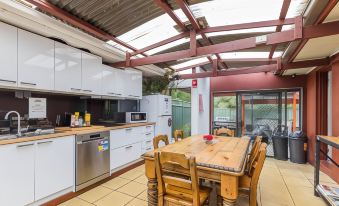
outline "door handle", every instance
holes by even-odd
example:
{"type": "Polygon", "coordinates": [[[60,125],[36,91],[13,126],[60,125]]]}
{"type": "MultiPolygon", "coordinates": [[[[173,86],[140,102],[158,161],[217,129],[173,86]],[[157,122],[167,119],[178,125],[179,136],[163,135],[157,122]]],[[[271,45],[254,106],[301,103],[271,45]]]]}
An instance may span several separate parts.
{"type": "Polygon", "coordinates": [[[153,133],[146,133],[146,135],[151,135],[153,133]]]}
{"type": "Polygon", "coordinates": [[[132,130],[132,128],[126,128],[125,130],[130,131],[128,130],[132,130]]]}
{"type": "Polygon", "coordinates": [[[38,84],[34,83],[24,82],[20,82],[20,84],[28,85],[32,86],[36,86],[38,84]]]}
{"type": "Polygon", "coordinates": [[[146,141],[146,143],[151,143],[151,140],[147,140],[149,141],[146,141]]]}
{"type": "Polygon", "coordinates": [[[82,90],[85,92],[92,92],[92,90],[82,90]]]}
{"type": "Polygon", "coordinates": [[[130,146],[125,147],[125,149],[129,149],[133,147],[132,145],[130,146]]]}
{"type": "Polygon", "coordinates": [[[13,83],[13,84],[17,82],[15,81],[10,80],[0,79],[0,81],[4,82],[13,83]]]}
{"type": "Polygon", "coordinates": [[[32,146],[35,144],[33,143],[29,143],[31,144],[27,144],[17,145],[17,148],[21,148],[25,147],[32,146]]]}
{"type": "Polygon", "coordinates": [[[39,142],[36,144],[42,144],[53,143],[53,141],[47,141],[43,142],[39,142]]]}

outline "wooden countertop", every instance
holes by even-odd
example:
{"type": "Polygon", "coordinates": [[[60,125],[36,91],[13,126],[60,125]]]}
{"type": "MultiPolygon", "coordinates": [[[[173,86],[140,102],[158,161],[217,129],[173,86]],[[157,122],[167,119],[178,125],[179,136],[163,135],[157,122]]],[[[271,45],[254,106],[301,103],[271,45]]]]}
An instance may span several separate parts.
{"type": "Polygon", "coordinates": [[[126,128],[133,127],[145,126],[149,125],[153,125],[156,123],[152,122],[149,122],[145,123],[134,123],[126,124],[119,126],[107,127],[101,126],[97,126],[95,125],[91,127],[75,128],[71,128],[63,127],[59,129],[60,128],[55,128],[56,133],[52,134],[41,135],[29,137],[23,137],[11,139],[0,140],[0,145],[14,144],[17,143],[33,141],[48,139],[56,138],[65,136],[78,135],[90,133],[101,132],[113,130],[126,128]]]}

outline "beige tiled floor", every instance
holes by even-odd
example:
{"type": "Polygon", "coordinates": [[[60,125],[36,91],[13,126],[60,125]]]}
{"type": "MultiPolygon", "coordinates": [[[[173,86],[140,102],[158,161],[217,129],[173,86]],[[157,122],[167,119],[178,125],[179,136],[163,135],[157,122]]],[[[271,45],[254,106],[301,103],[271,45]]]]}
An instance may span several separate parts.
{"type": "MultiPolygon", "coordinates": [[[[263,170],[261,174],[258,191],[258,203],[262,206],[323,206],[327,205],[321,199],[314,196],[313,193],[313,168],[310,164],[302,165],[295,164],[288,162],[275,160],[267,157],[263,170]]],[[[147,206],[147,180],[144,174],[144,166],[142,165],[119,176],[73,199],[61,204],[61,206],[147,206]]],[[[325,174],[321,173],[321,182],[329,184],[335,184],[335,182],[325,174]]],[[[238,203],[238,205],[248,205],[246,200],[238,203]]]]}

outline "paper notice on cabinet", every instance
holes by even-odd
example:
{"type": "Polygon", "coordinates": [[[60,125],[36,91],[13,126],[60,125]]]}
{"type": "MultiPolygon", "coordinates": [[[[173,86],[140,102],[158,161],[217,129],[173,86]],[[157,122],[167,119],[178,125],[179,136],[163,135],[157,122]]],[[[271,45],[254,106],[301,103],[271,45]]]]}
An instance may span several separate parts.
{"type": "Polygon", "coordinates": [[[37,118],[46,118],[47,116],[47,114],[46,110],[47,110],[46,98],[29,98],[29,117],[30,119],[37,118]]]}

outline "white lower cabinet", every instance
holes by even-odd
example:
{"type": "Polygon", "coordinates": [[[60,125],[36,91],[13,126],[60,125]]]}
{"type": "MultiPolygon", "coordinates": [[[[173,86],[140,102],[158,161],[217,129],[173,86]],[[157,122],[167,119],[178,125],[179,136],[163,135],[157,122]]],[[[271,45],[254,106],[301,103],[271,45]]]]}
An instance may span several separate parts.
{"type": "Polygon", "coordinates": [[[21,206],[30,204],[48,197],[54,194],[73,187],[74,181],[74,136],[67,136],[58,138],[13,144],[5,145],[0,146],[0,163],[1,167],[0,172],[0,205],[21,206]]]}
{"type": "Polygon", "coordinates": [[[74,136],[70,136],[66,137],[46,140],[38,141],[36,145],[35,173],[35,199],[39,200],[55,193],[63,190],[73,186],[73,171],[74,149],[74,136]]]}
{"type": "Polygon", "coordinates": [[[4,145],[0,147],[0,163],[1,167],[0,172],[0,205],[22,206],[34,202],[34,164],[35,142],[27,142],[25,143],[4,145]]]}
{"type": "Polygon", "coordinates": [[[154,126],[152,125],[145,126],[133,127],[115,130],[110,131],[110,170],[114,170],[127,164],[140,159],[142,154],[148,151],[153,150],[153,142],[152,142],[154,135],[154,126]]]}
{"type": "Polygon", "coordinates": [[[141,142],[140,142],[133,144],[124,146],[119,148],[114,149],[110,151],[111,169],[112,170],[119,167],[134,161],[140,158],[141,152],[141,142]]]}

